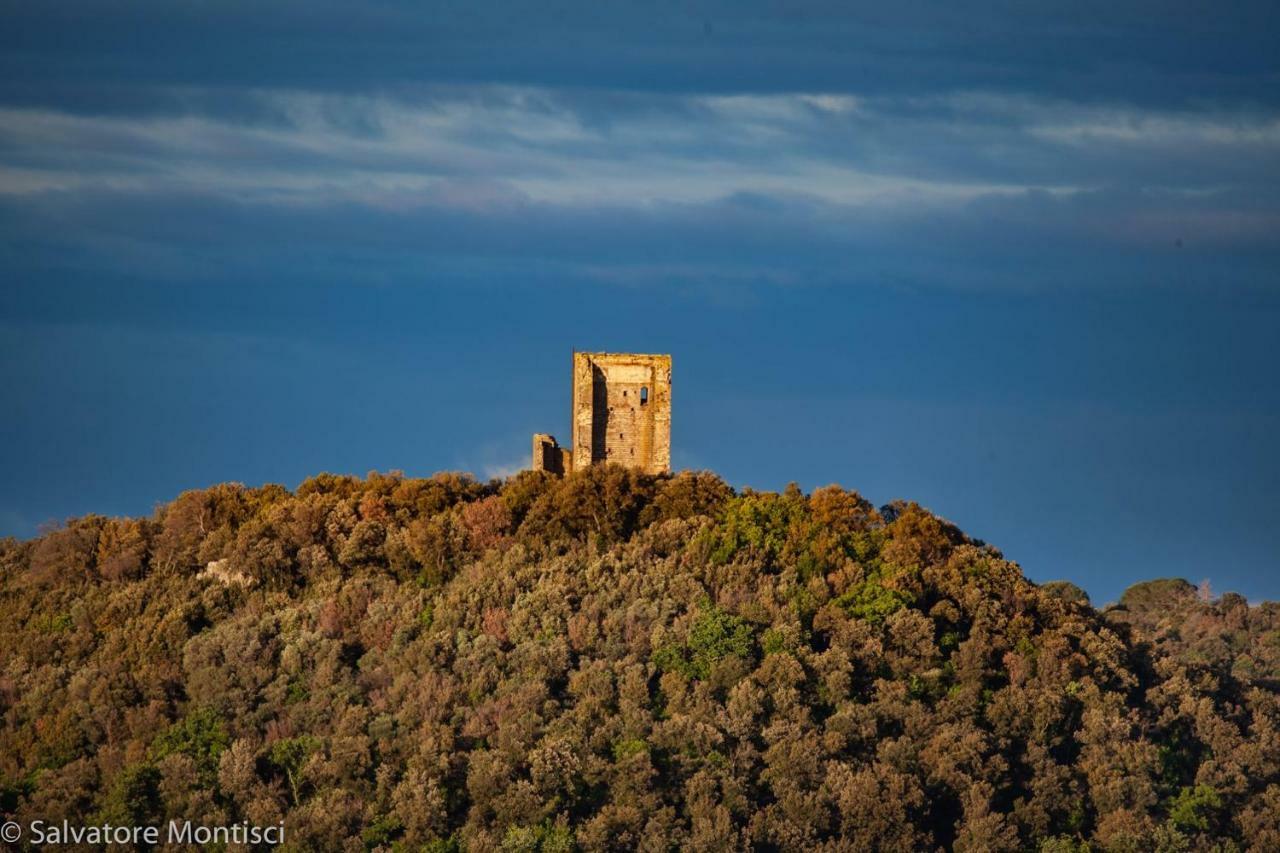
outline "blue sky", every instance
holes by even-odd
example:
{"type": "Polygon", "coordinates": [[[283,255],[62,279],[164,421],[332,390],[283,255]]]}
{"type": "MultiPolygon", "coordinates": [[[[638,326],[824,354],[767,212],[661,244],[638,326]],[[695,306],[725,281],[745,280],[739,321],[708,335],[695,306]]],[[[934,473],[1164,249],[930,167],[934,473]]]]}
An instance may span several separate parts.
{"type": "Polygon", "coordinates": [[[762,489],[839,482],[878,502],[912,498],[1004,550],[1035,580],[1072,579],[1104,603],[1136,580],[1177,575],[1256,598],[1280,598],[1280,381],[1280,11],[1270,3],[985,4],[567,3],[0,3],[0,491],[0,535],[31,536],[42,523],[80,513],[141,514],[184,489],[226,480],[295,484],[316,471],[465,469],[489,477],[523,466],[532,431],[567,432],[570,349],[671,351],[675,355],[674,461],[762,489]]]}

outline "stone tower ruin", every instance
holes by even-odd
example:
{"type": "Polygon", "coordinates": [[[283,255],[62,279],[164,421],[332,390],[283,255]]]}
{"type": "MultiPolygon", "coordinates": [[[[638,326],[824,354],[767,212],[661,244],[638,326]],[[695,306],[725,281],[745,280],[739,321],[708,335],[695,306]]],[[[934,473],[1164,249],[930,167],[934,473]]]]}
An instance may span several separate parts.
{"type": "Polygon", "coordinates": [[[575,352],[573,356],[572,439],[570,448],[561,448],[550,434],[536,434],[533,438],[533,469],[562,474],[594,464],[612,462],[651,473],[662,473],[670,470],[671,356],[666,354],[592,353],[575,352]]]}

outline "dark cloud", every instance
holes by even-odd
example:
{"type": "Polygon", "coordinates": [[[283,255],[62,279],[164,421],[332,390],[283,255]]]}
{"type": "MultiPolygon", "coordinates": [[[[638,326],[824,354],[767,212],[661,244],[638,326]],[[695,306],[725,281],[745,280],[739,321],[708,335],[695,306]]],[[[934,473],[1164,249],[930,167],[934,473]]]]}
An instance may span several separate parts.
{"type": "Polygon", "coordinates": [[[0,9],[0,78],[10,103],[50,103],[66,108],[119,110],[140,105],[137,86],[276,87],[348,92],[412,87],[422,83],[469,82],[670,92],[756,92],[827,91],[900,95],[982,90],[1034,93],[1077,100],[1189,106],[1208,100],[1277,103],[1280,37],[1275,4],[1266,2],[993,3],[947,7],[921,1],[900,3],[542,3],[382,2],[354,4],[322,0],[267,3],[72,2],[52,4],[7,0],[0,9]],[[86,85],[102,96],[97,102],[84,97],[86,85]]]}
{"type": "Polygon", "coordinates": [[[490,282],[573,280],[664,288],[747,285],[1029,289],[1167,287],[1178,289],[1274,289],[1274,269],[1280,257],[1280,216],[1239,193],[1202,194],[1190,202],[1158,192],[1099,191],[1061,196],[1036,191],[984,196],[956,205],[894,208],[835,204],[810,198],[739,194],[705,203],[583,206],[534,201],[501,188],[444,182],[418,194],[413,207],[391,209],[348,202],[321,205],[257,204],[199,193],[51,192],[0,203],[7,248],[0,260],[16,279],[87,270],[171,283],[212,284],[227,279],[461,286],[490,282]],[[468,208],[455,204],[456,195],[497,200],[468,208]]]}

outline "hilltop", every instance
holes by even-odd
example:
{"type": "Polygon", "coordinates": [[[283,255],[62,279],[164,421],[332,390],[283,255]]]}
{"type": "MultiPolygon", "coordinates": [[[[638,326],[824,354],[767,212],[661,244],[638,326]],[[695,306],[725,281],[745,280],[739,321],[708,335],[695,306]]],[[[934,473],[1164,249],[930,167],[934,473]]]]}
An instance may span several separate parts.
{"type": "Polygon", "coordinates": [[[204,825],[284,822],[290,849],[535,851],[629,849],[1280,850],[1280,608],[1229,595],[1214,600],[1182,580],[1138,584],[1103,613],[1069,582],[1037,586],[999,552],[911,502],[877,508],[850,490],[736,492],[713,474],[647,475],[605,465],[561,478],[535,471],[484,484],[461,475],[314,477],[292,491],[227,484],[183,494],[145,519],[79,518],[31,542],[0,541],[0,810],[6,819],[147,824],[178,816],[204,825]]]}

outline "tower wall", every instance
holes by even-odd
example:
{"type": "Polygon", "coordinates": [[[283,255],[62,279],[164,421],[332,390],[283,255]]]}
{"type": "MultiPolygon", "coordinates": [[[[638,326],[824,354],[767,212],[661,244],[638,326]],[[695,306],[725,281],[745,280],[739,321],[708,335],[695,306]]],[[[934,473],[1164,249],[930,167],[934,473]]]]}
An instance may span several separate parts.
{"type": "Polygon", "coordinates": [[[671,356],[628,353],[575,353],[573,359],[573,422],[572,452],[579,465],[612,462],[654,474],[670,470],[671,356]]]}

